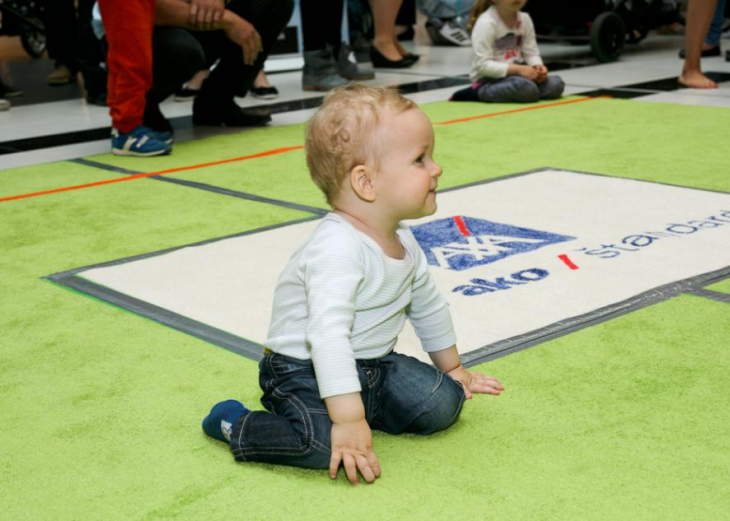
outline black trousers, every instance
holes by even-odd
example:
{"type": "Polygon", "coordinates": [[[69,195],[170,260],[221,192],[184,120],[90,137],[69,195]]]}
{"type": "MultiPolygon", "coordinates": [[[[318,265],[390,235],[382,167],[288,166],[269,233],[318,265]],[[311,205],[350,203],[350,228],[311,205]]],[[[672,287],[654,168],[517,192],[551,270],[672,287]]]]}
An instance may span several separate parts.
{"type": "Polygon", "coordinates": [[[341,34],[341,28],[344,5],[343,0],[301,0],[300,7],[304,51],[311,51],[321,50],[327,45],[332,46],[335,51],[339,50],[342,39],[341,34]]]}
{"type": "Polygon", "coordinates": [[[194,31],[173,27],[155,27],[153,38],[153,86],[147,97],[147,103],[158,103],[171,95],[197,72],[211,67],[216,61],[220,61],[204,83],[196,99],[196,105],[223,106],[231,102],[236,95],[242,96],[249,90],[275,42],[289,20],[293,9],[293,0],[233,0],[226,7],[252,24],[261,36],[263,49],[253,65],[245,65],[242,48],[230,40],[223,31],[194,31]]]}
{"type": "Polygon", "coordinates": [[[79,70],[78,54],[81,50],[79,43],[79,33],[90,27],[94,0],[78,0],[78,19],[74,0],[43,0],[44,12],[43,20],[46,29],[47,45],[50,57],[59,63],[67,66],[74,72],[79,70]]]}
{"type": "Polygon", "coordinates": [[[234,0],[225,7],[254,25],[261,37],[263,50],[256,59],[253,65],[244,65],[242,48],[229,40],[223,31],[197,32],[193,33],[204,53],[206,66],[212,65],[215,61],[221,60],[203,84],[201,91],[196,99],[196,104],[215,105],[224,105],[231,102],[236,95],[242,96],[249,90],[275,43],[278,36],[284,29],[291,16],[293,9],[293,0],[234,0]]]}

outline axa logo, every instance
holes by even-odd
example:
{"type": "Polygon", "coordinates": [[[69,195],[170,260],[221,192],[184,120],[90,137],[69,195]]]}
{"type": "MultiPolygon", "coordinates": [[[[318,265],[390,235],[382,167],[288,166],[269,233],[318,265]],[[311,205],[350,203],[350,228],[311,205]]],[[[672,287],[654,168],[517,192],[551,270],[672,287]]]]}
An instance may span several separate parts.
{"type": "Polygon", "coordinates": [[[430,265],[460,271],[495,262],[506,257],[532,251],[548,245],[572,240],[576,238],[548,232],[514,226],[463,216],[455,216],[415,226],[411,229],[424,252],[430,265]]]}

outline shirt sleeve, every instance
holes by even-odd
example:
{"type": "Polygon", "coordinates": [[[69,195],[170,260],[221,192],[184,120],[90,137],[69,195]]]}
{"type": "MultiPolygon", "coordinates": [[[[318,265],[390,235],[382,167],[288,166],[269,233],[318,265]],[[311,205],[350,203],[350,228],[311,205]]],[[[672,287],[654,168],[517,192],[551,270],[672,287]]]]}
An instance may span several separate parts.
{"type": "Polygon", "coordinates": [[[412,291],[411,304],[407,307],[406,312],[421,342],[423,350],[427,352],[439,351],[450,347],[456,344],[456,337],[450,312],[448,305],[436,286],[428,267],[428,263],[425,255],[410,231],[408,231],[415,267],[415,274],[412,291]]]}
{"type": "Polygon", "coordinates": [[[304,277],[308,317],[306,331],[307,347],[310,351],[320,394],[323,399],[335,395],[361,391],[355,358],[350,338],[355,315],[357,290],[364,278],[364,267],[356,241],[347,241],[348,236],[340,233],[326,233],[309,243],[305,252],[304,277]]]}
{"type": "Polygon", "coordinates": [[[534,25],[529,15],[524,12],[522,21],[523,25],[523,46],[522,51],[524,59],[529,66],[544,65],[540,55],[535,32],[534,25]]]}
{"type": "Polygon", "coordinates": [[[474,27],[471,37],[474,51],[474,70],[479,78],[503,78],[507,76],[509,65],[507,62],[495,60],[496,50],[495,46],[496,34],[496,29],[490,21],[486,20],[478,20],[474,27]]]}

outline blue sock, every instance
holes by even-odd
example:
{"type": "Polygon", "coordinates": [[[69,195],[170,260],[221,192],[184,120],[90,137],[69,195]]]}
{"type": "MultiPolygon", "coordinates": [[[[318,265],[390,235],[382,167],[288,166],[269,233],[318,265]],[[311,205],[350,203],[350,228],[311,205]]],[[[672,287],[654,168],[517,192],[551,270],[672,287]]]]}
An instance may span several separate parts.
{"type": "Polygon", "coordinates": [[[230,442],[231,431],[236,422],[243,413],[250,411],[243,404],[235,400],[227,400],[214,405],[208,416],[205,417],[202,423],[203,431],[209,436],[221,441],[230,442]]]}

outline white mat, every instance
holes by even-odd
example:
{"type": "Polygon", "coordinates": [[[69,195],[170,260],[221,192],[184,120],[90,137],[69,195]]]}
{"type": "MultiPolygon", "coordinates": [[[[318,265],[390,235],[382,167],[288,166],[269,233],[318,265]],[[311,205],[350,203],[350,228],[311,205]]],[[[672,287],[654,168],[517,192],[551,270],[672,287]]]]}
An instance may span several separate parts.
{"type": "MultiPolygon", "coordinates": [[[[456,326],[460,352],[464,353],[629,299],[648,290],[730,266],[730,194],[717,193],[564,171],[548,170],[439,194],[437,215],[410,224],[430,258],[435,279],[450,305],[456,326]]],[[[276,279],[289,257],[318,224],[317,220],[182,249],[167,254],[79,273],[80,277],[208,325],[261,344],[265,343],[276,279]]],[[[400,337],[397,350],[425,359],[409,325],[400,337]]]]}

